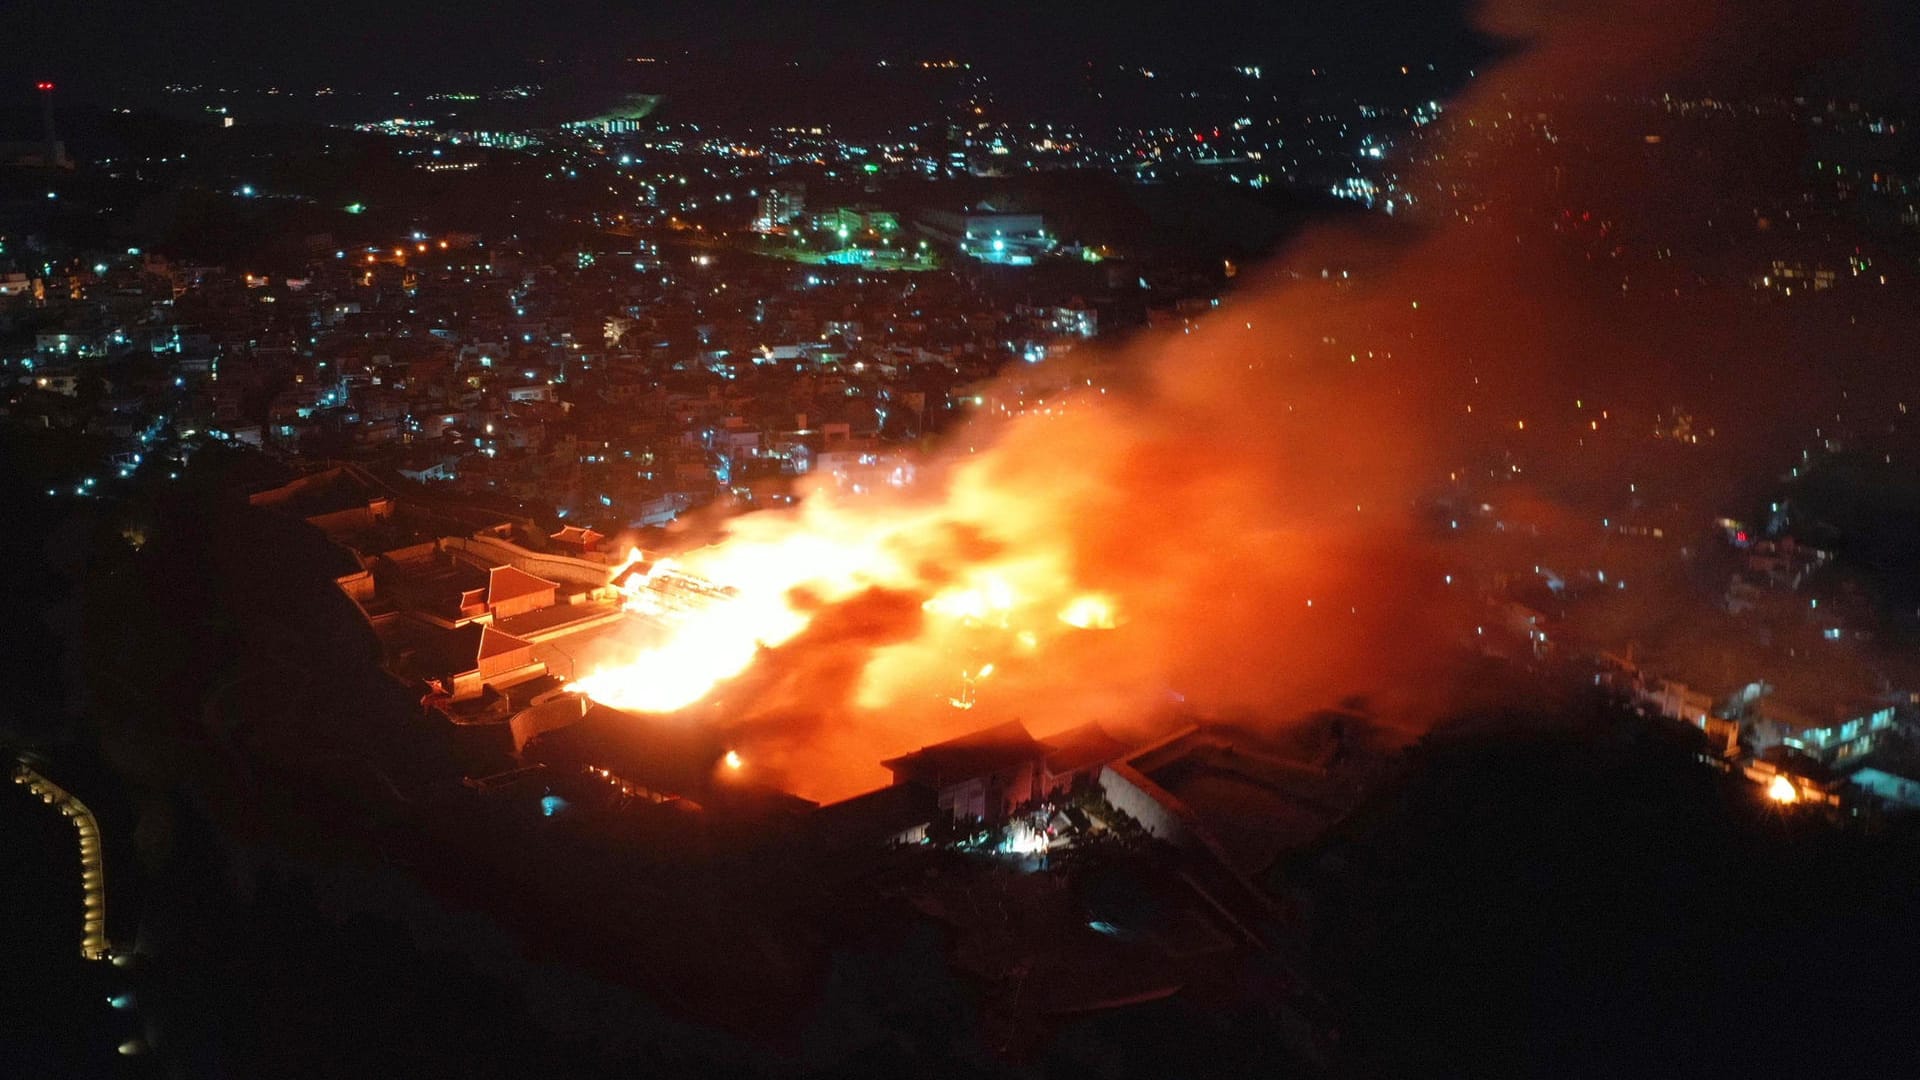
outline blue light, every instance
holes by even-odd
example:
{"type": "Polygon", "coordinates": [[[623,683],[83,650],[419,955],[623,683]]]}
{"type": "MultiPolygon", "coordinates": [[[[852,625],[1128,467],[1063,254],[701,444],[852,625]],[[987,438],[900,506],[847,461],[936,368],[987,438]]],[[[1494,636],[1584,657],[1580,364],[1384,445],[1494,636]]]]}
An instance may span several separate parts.
{"type": "Polygon", "coordinates": [[[547,817],[555,816],[568,808],[568,803],[559,796],[552,794],[546,794],[541,800],[542,816],[547,817]]]}

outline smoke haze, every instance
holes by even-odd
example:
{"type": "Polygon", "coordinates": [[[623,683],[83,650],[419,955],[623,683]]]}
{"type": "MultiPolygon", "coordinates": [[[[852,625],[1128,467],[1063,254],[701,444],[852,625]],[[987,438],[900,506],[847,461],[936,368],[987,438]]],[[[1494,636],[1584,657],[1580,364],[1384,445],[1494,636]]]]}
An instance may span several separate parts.
{"type": "Polygon", "coordinates": [[[1515,58],[1480,77],[1416,145],[1401,180],[1423,210],[1416,226],[1331,228],[1307,236],[1190,329],[1145,334],[1124,346],[1016,370],[980,392],[986,407],[1024,402],[1026,413],[953,435],[910,495],[817,496],[799,509],[736,518],[719,546],[687,555],[690,567],[723,583],[773,567],[807,621],[706,706],[750,757],[803,795],[839,797],[884,781],[878,760],[1014,717],[1042,736],[1090,719],[1134,733],[1174,712],[1282,723],[1357,696],[1391,724],[1420,725],[1443,713],[1481,601],[1472,588],[1512,546],[1472,550],[1434,526],[1432,508],[1489,501],[1542,551],[1575,522],[1618,505],[1712,500],[1802,416],[1814,386],[1796,342],[1840,338],[1869,381],[1881,346],[1856,328],[1791,323],[1754,305],[1751,291],[1706,288],[1685,259],[1745,259],[1758,214],[1739,200],[1801,164],[1799,145],[1738,146],[1647,106],[1668,88],[1723,83],[1784,89],[1843,36],[1845,19],[1803,5],[1625,2],[1606,5],[1490,4],[1480,12],[1484,29],[1517,42],[1515,58]],[[1671,278],[1621,278],[1620,250],[1693,228],[1703,176],[1740,170],[1721,222],[1694,236],[1671,278]],[[1641,439],[1681,407],[1714,435],[1699,449],[1641,439]],[[943,597],[998,588],[1016,599],[961,621],[942,616],[943,597]],[[1110,629],[1070,628],[1054,615],[1086,595],[1112,604],[1110,629]],[[1749,52],[1759,40],[1799,42],[1800,52],[1749,52]]]}

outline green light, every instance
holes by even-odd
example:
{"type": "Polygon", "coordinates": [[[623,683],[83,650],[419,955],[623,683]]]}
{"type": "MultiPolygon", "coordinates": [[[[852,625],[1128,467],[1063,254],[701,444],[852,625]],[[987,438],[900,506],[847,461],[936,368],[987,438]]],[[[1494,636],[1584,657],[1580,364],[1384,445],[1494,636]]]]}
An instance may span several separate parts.
{"type": "Polygon", "coordinates": [[[357,215],[363,213],[367,207],[363,203],[357,202],[349,204],[343,208],[347,213],[357,215]]]}
{"type": "Polygon", "coordinates": [[[877,163],[870,162],[863,165],[864,171],[869,174],[877,174],[880,170],[880,165],[877,163]]]}

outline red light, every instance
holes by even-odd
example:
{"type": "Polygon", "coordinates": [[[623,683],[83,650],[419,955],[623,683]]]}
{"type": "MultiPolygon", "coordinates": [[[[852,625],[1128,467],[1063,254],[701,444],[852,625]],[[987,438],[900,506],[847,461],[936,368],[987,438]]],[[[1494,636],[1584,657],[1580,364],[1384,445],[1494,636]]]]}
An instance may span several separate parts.
{"type": "Polygon", "coordinates": [[[1744,544],[1748,542],[1748,534],[1744,531],[1737,531],[1735,538],[1737,543],[1744,544]]]}
{"type": "Polygon", "coordinates": [[[42,81],[37,83],[37,90],[44,92],[49,92],[53,91],[55,87],[53,82],[48,81],[42,81]]]}

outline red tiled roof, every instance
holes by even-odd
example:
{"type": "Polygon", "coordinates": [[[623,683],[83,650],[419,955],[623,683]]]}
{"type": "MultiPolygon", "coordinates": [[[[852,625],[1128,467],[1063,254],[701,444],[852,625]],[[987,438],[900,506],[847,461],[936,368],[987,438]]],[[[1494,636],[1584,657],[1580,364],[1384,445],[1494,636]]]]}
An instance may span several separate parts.
{"type": "Polygon", "coordinates": [[[477,654],[477,661],[483,661],[489,658],[525,648],[530,648],[532,643],[491,626],[484,626],[480,637],[477,654]]]}
{"type": "Polygon", "coordinates": [[[568,525],[550,536],[552,540],[563,543],[578,545],[584,548],[592,548],[606,537],[589,527],[568,525]]]}
{"type": "Polygon", "coordinates": [[[509,565],[494,568],[489,571],[487,603],[491,605],[538,592],[557,588],[557,583],[532,575],[509,565]]]}

